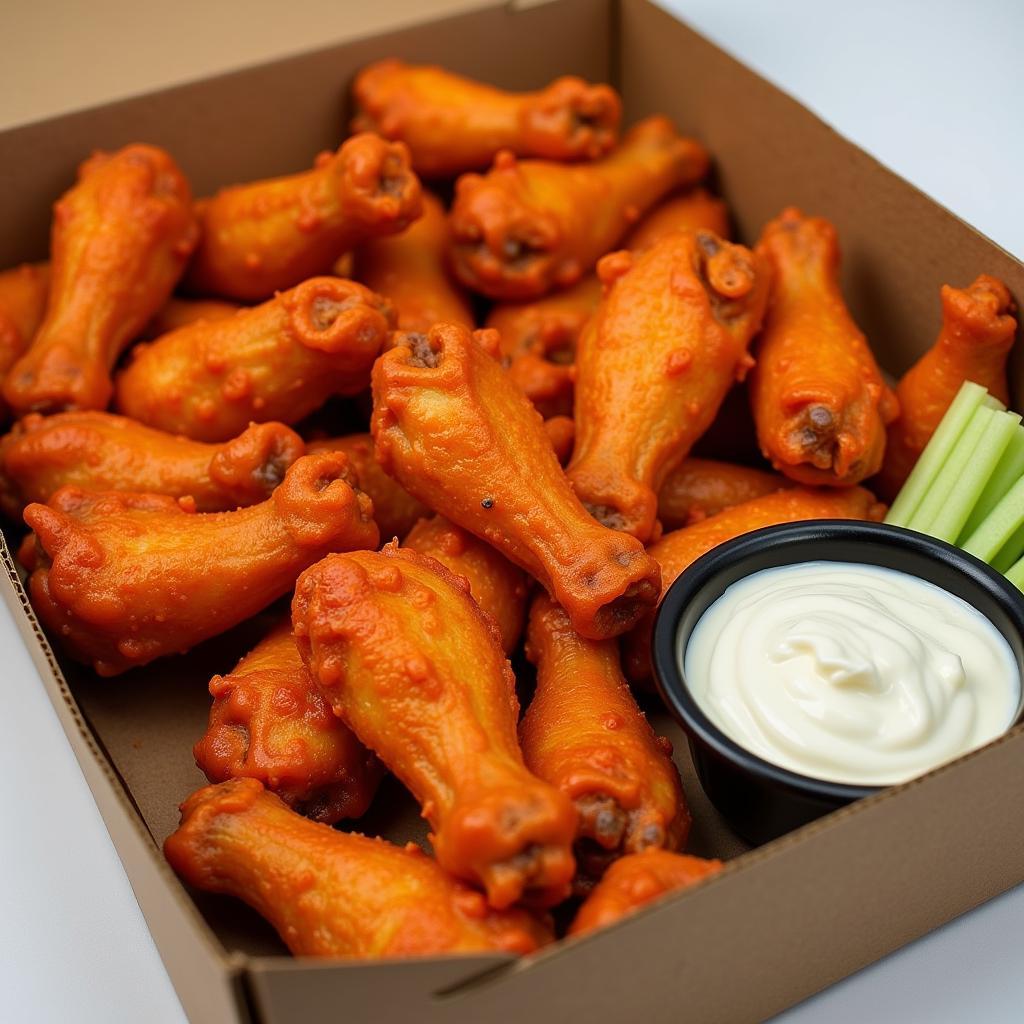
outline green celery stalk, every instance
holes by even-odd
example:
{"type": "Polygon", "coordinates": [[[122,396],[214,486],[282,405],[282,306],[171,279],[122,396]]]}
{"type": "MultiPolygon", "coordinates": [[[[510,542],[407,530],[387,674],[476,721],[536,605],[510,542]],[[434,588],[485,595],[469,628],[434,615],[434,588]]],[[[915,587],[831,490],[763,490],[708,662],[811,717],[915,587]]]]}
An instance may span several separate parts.
{"type": "MultiPolygon", "coordinates": [[[[927,532],[936,538],[953,544],[960,535],[973,509],[985,489],[986,485],[1000,463],[1021,421],[1021,415],[1008,412],[995,412],[985,409],[975,414],[980,417],[984,412],[988,416],[979,441],[971,453],[965,466],[959,471],[950,494],[931,522],[927,532]]],[[[946,464],[953,470],[952,459],[946,464]]]]}
{"type": "Polygon", "coordinates": [[[990,564],[1017,530],[1024,526],[1024,478],[1017,481],[980,525],[961,546],[964,550],[990,564]]]}
{"type": "Polygon", "coordinates": [[[892,505],[885,519],[886,523],[898,526],[907,526],[975,412],[980,408],[988,394],[982,386],[972,382],[965,382],[950,405],[892,505]]]}
{"type": "Polygon", "coordinates": [[[1024,475],[1024,426],[1018,425],[1009,444],[965,524],[959,540],[962,541],[972,534],[1016,481],[1024,475]]]}
{"type": "Polygon", "coordinates": [[[910,520],[906,525],[910,529],[923,533],[931,534],[935,523],[959,486],[960,480],[978,451],[997,414],[984,405],[976,410],[910,520]]]}
{"type": "Polygon", "coordinates": [[[1024,558],[1021,558],[1010,567],[1005,573],[1006,578],[1019,589],[1024,590],[1024,558]]]}
{"type": "Polygon", "coordinates": [[[992,567],[1003,574],[1020,558],[1024,555],[1024,525],[1015,531],[1006,542],[991,562],[992,567]]]}

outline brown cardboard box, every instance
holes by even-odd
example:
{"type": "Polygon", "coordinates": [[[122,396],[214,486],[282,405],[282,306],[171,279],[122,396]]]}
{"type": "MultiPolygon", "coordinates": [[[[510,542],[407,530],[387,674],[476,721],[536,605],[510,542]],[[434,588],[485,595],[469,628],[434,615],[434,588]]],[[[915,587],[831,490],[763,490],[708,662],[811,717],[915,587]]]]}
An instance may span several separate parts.
{"type": "MultiPolygon", "coordinates": [[[[414,1015],[419,1022],[537,1021],[752,1021],[773,1014],[1024,879],[1024,727],[948,767],[847,809],[750,853],[719,820],[697,787],[681,735],[663,714],[651,717],[673,737],[695,818],[692,851],[731,859],[721,875],[611,928],[516,962],[496,955],[363,964],[291,959],[266,924],[232,900],[189,894],[164,863],[158,846],[176,824],[176,804],[202,781],[189,752],[206,721],[208,674],[231,667],[253,633],[246,626],[188,655],[106,682],[55,658],[29,610],[7,548],[3,595],[22,619],[24,636],[100,808],[186,1011],[193,1021],[358,1021],[414,1015]]],[[[357,37],[309,54],[0,133],[1,266],[44,254],[51,200],[70,184],[75,166],[91,149],[141,140],[165,145],[181,161],[200,195],[222,184],[306,167],[313,152],[336,145],[343,127],[345,87],[361,64],[384,55],[435,61],[508,87],[533,87],[565,72],[614,81],[623,92],[628,118],[662,110],[710,146],[742,237],[752,238],[766,219],[791,202],[834,220],[843,243],[845,294],[888,371],[899,372],[929,343],[939,322],[938,286],[966,282],[982,271],[997,274],[1024,298],[1024,266],[851,145],[790,99],[645,0],[543,0],[539,3],[483,3],[468,13],[373,37],[357,37]]],[[[359,827],[397,837],[421,838],[410,803],[393,784],[359,827]]]]}

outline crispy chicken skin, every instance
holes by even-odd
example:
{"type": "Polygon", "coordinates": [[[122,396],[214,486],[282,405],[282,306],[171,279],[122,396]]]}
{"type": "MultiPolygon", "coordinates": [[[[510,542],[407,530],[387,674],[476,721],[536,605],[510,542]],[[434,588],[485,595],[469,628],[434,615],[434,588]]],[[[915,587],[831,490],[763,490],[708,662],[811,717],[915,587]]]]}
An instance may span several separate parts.
{"type": "Polygon", "coordinates": [[[691,525],[728,508],[794,485],[789,479],[771,471],[710,459],[688,457],[667,476],[658,494],[658,517],[665,528],[671,530],[691,525]]]}
{"type": "Polygon", "coordinates": [[[215,675],[208,686],[213,699],[207,731],[192,749],[197,764],[212,784],[238,778],[256,779],[298,813],[329,825],[346,818],[358,818],[368,809],[383,774],[382,765],[332,712],[303,663],[292,634],[290,617],[286,617],[271,629],[228,675],[215,675]]]}
{"type": "Polygon", "coordinates": [[[226,320],[197,322],[136,347],[131,364],[117,376],[117,410],[149,426],[206,442],[224,441],[239,434],[250,422],[279,421],[293,424],[318,408],[332,395],[354,395],[368,386],[370,370],[393,325],[393,312],[385,300],[358,283],[331,277],[311,279],[257,307],[241,310],[226,320]]]}
{"type": "Polygon", "coordinates": [[[593,159],[606,153],[617,140],[622,105],[616,91],[606,85],[591,85],[576,77],[562,77],[536,92],[511,93],[430,65],[410,65],[394,58],[368,65],[356,78],[353,89],[358,112],[352,123],[352,131],[375,131],[389,139],[402,140],[409,148],[414,169],[427,178],[452,177],[465,171],[485,169],[502,148],[518,155],[564,161],[593,159]]]}
{"type": "Polygon", "coordinates": [[[246,778],[202,788],[181,804],[181,825],[164,843],[165,858],[187,883],[199,889],[232,895],[248,903],[272,924],[293,954],[303,956],[358,958],[407,957],[445,953],[493,950],[524,955],[551,941],[551,933],[529,913],[519,908],[499,911],[488,907],[483,896],[453,879],[411,843],[403,849],[380,839],[345,833],[299,816],[257,780],[246,778]]]}
{"type": "Polygon", "coordinates": [[[55,203],[51,234],[51,281],[45,316],[27,352],[11,367],[3,387],[4,400],[17,413],[106,408],[112,393],[110,373],[122,350],[137,337],[153,314],[164,304],[181,275],[198,238],[189,185],[172,158],[158,147],[134,144],[112,154],[97,152],[80,166],[77,183],[55,203]]]}
{"type": "Polygon", "coordinates": [[[839,287],[839,252],[835,228],[826,219],[806,216],[791,207],[765,227],[756,251],[771,264],[773,280],[765,322],[756,350],[756,365],[750,377],[750,393],[759,446],[776,469],[804,485],[852,486],[877,472],[883,460],[887,427],[900,411],[896,396],[886,384],[865,339],[848,312],[839,287]]]}
{"type": "Polygon", "coordinates": [[[302,457],[288,469],[283,482],[266,502],[233,512],[192,514],[191,502],[162,495],[109,492],[88,493],[75,487],[60,488],[47,504],[31,504],[23,513],[32,531],[18,555],[31,574],[28,587],[35,613],[75,659],[92,665],[100,676],[114,675],[167,654],[178,653],[245,620],[289,591],[301,571],[331,551],[375,547],[379,541],[370,500],[356,489],[343,453],[324,453],[302,457]]]}
{"type": "Polygon", "coordinates": [[[203,236],[186,276],[186,285],[197,293],[247,301],[264,300],[311,277],[327,273],[341,253],[372,237],[399,232],[421,214],[421,187],[409,164],[408,151],[402,143],[388,142],[369,132],[348,138],[336,153],[320,153],[311,171],[229,187],[196,204],[203,236]]]}
{"type": "Polygon", "coordinates": [[[439,515],[419,520],[403,541],[403,546],[424,555],[434,558],[454,574],[465,578],[473,598],[484,612],[491,616],[497,626],[505,654],[510,655],[518,645],[524,625],[528,584],[526,574],[491,545],[439,515]]]}
{"type": "MultiPolygon", "coordinates": [[[[864,488],[818,489],[796,486],[738,504],[690,526],[667,533],[648,550],[661,566],[662,590],[659,600],[683,571],[698,558],[727,540],[775,524],[818,519],[881,520],[886,507],[876,502],[874,496],[864,488]]],[[[645,682],[651,678],[650,640],[654,617],[651,611],[623,640],[623,665],[629,678],[635,682],[645,682]]]]}
{"type": "MultiPolygon", "coordinates": [[[[544,416],[572,415],[575,351],[581,332],[597,307],[602,295],[602,285],[596,274],[587,274],[576,284],[531,302],[497,304],[489,315],[485,326],[499,330],[502,360],[510,375],[544,416]]],[[[667,234],[688,228],[709,230],[723,238],[728,237],[728,217],[725,204],[698,187],[663,202],[642,220],[626,239],[624,246],[635,254],[645,251],[667,234]]]]}
{"type": "Polygon", "coordinates": [[[563,415],[557,415],[545,420],[544,427],[559,462],[564,468],[571,457],[575,438],[575,425],[571,416],[563,415]]]}
{"type": "MultiPolygon", "coordinates": [[[[50,271],[48,263],[27,263],[0,273],[0,383],[17,360],[28,348],[44,316],[49,288],[50,271]]],[[[7,416],[4,404],[0,398],[0,422],[7,416]]]]}
{"type": "Polygon", "coordinates": [[[33,413],[18,422],[0,441],[0,509],[17,520],[26,504],[45,501],[62,486],[73,485],[91,491],[123,491],[193,498],[198,512],[226,511],[266,500],[281,482],[288,467],[305,452],[301,437],[282,423],[253,424],[231,441],[214,446],[154,430],[124,417],[97,411],[63,412],[47,418],[33,413]]]}
{"type": "Polygon", "coordinates": [[[300,577],[293,602],[293,625],[300,652],[333,710],[413,793],[433,831],[431,839],[439,864],[455,876],[485,888],[489,904],[502,910],[523,897],[539,905],[552,905],[566,898],[575,867],[571,851],[577,817],[567,797],[527,772],[517,741],[515,681],[494,622],[472,599],[465,578],[456,577],[435,560],[390,543],[381,551],[329,556],[300,577]]]}
{"type": "Polygon", "coordinates": [[[379,528],[382,540],[404,537],[420,518],[430,515],[430,509],[409,494],[404,488],[385,472],[376,458],[372,435],[360,433],[334,438],[327,438],[308,441],[307,451],[341,451],[345,453],[359,481],[360,488],[371,498],[374,508],[374,516],[379,528]]]}
{"type": "Polygon", "coordinates": [[[427,334],[395,334],[395,346],[380,357],[373,370],[374,411],[371,424],[379,459],[384,469],[427,505],[489,543],[538,579],[566,609],[577,632],[598,640],[624,632],[656,601],[659,587],[658,568],[635,539],[604,527],[589,516],[569,487],[540,416],[491,355],[498,349],[494,331],[470,332],[456,325],[438,325],[427,334]]]}
{"type": "Polygon", "coordinates": [[[395,309],[399,330],[426,331],[437,322],[456,322],[471,329],[476,325],[467,299],[449,275],[446,264],[449,244],[449,230],[446,212],[440,201],[430,193],[423,192],[423,214],[400,234],[373,240],[360,246],[355,255],[354,276],[372,290],[386,298],[395,309]]]}
{"type": "Polygon", "coordinates": [[[196,299],[171,297],[147,324],[140,337],[151,340],[162,335],[202,320],[213,321],[228,319],[242,307],[237,303],[216,299],[196,299]]]}
{"type": "Polygon", "coordinates": [[[1006,363],[1016,332],[1016,305],[1003,282],[983,273],[968,288],[960,289],[947,285],[941,288],[942,326],[934,344],[901,379],[896,389],[901,414],[889,425],[885,457],[881,472],[873,483],[888,501],[895,497],[964,381],[979,383],[1004,404],[1009,401],[1006,363]]]}
{"type": "Polygon", "coordinates": [[[637,124],[610,155],[591,164],[569,165],[543,161],[519,161],[508,151],[499,154],[487,175],[467,174],[459,179],[450,219],[453,236],[453,264],[457,275],[466,285],[496,300],[528,300],[574,283],[623,238],[630,226],[670,190],[698,182],[707,172],[709,160],[706,150],[697,142],[679,136],[668,119],[654,115],[637,124]]]}
{"type": "Polygon", "coordinates": [[[614,862],[580,908],[569,929],[568,935],[579,935],[608,926],[648,904],[676,891],[686,888],[720,871],[723,866],[721,860],[700,858],[659,849],[649,849],[643,852],[626,856],[614,862]]]}
{"type": "Polygon", "coordinates": [[[536,693],[520,725],[520,740],[527,768],[571,797],[579,814],[576,848],[577,891],[586,892],[616,857],[653,847],[680,849],[689,832],[690,818],[668,740],[657,737],[633,698],[620,667],[618,644],[615,640],[591,641],[577,635],[563,609],[544,595],[537,596],[530,610],[526,654],[537,667],[536,693]]]}
{"type": "Polygon", "coordinates": [[[751,365],[746,349],[762,320],[768,291],[768,273],[762,261],[744,247],[725,242],[707,231],[680,231],[667,236],[637,258],[624,251],[605,256],[598,268],[607,293],[580,338],[577,354],[575,400],[576,442],[567,475],[578,497],[597,519],[646,543],[657,533],[657,493],[669,471],[677,465],[712,422],[729,388],[751,365]]]}

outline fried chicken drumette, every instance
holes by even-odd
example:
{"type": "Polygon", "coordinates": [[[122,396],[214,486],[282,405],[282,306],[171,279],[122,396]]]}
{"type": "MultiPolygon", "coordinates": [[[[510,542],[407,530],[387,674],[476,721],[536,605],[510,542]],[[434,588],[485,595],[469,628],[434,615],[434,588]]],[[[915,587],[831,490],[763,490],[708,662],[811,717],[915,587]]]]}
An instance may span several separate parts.
{"type": "Polygon", "coordinates": [[[404,144],[388,142],[370,132],[348,138],[336,153],[320,153],[312,170],[283,177],[228,187],[196,205],[203,236],[186,276],[186,285],[197,293],[251,301],[264,300],[311,277],[329,272],[336,259],[344,252],[373,237],[401,231],[421,213],[421,189],[404,144]]]}
{"type": "Polygon", "coordinates": [[[152,318],[143,330],[141,337],[151,340],[178,329],[200,321],[215,321],[228,319],[242,307],[238,303],[216,299],[202,299],[171,297],[152,318]]]}
{"type": "Polygon", "coordinates": [[[582,905],[569,929],[568,935],[578,935],[608,926],[648,904],[694,884],[719,872],[723,866],[721,860],[700,858],[660,849],[649,849],[643,852],[623,857],[613,863],[582,905]]]}
{"type": "Polygon", "coordinates": [[[61,413],[48,417],[30,413],[0,440],[0,510],[17,519],[27,503],[47,501],[61,486],[72,485],[91,491],[119,491],[169,495],[175,498],[191,497],[198,512],[226,511],[266,500],[281,482],[288,467],[305,452],[301,437],[282,423],[254,424],[229,442],[217,445],[201,443],[152,429],[124,417],[97,411],[61,413]]]}
{"type": "Polygon", "coordinates": [[[886,452],[881,472],[873,484],[888,501],[896,496],[963,383],[969,381],[979,384],[1005,404],[1009,401],[1006,362],[1015,337],[1017,322],[1013,315],[1017,307],[1004,283],[984,273],[964,290],[945,285],[941,289],[943,323],[935,343],[902,377],[895,389],[901,413],[888,427],[886,452]]]}
{"type": "Polygon", "coordinates": [[[748,382],[760,449],[778,471],[807,485],[850,486],[874,474],[882,464],[887,428],[900,411],[896,397],[886,384],[865,338],[850,316],[841,294],[838,277],[839,253],[835,228],[823,218],[808,217],[791,207],[765,227],[756,249],[772,268],[772,286],[764,326],[755,352],[756,364],[748,382]]]}
{"type": "Polygon", "coordinates": [[[212,784],[238,778],[255,778],[292,808],[310,819],[331,824],[345,818],[359,818],[368,809],[384,771],[381,764],[333,713],[304,665],[293,636],[290,616],[277,623],[250,652],[245,655],[230,674],[213,676],[208,687],[213,699],[207,731],[192,749],[197,764],[212,784]]]}
{"type": "MultiPolygon", "coordinates": [[[[0,273],[0,384],[11,367],[28,348],[44,316],[49,288],[50,271],[48,263],[26,263],[0,273]]],[[[6,407],[0,398],[0,422],[6,418],[6,407]]]]}
{"type": "Polygon", "coordinates": [[[562,608],[541,594],[530,608],[526,655],[537,668],[536,693],[520,725],[520,742],[528,769],[572,798],[579,815],[575,852],[577,863],[576,891],[586,892],[616,857],[654,847],[678,850],[685,842],[691,821],[668,740],[657,737],[638,706],[621,671],[617,641],[590,641],[577,635],[562,608]]]}
{"type": "Polygon", "coordinates": [[[427,331],[437,322],[456,322],[472,329],[475,325],[472,311],[465,296],[451,278],[446,265],[449,242],[449,229],[445,208],[431,193],[423,192],[423,215],[400,234],[367,242],[356,250],[354,276],[372,290],[387,299],[395,309],[398,329],[412,331],[427,331]]]}
{"type": "Polygon", "coordinates": [[[464,577],[469,586],[471,595],[484,612],[491,616],[497,626],[506,655],[511,655],[517,646],[523,630],[528,588],[527,575],[491,545],[438,514],[418,521],[402,542],[404,547],[435,559],[456,575],[464,577]]]}
{"type": "Polygon", "coordinates": [[[751,364],[746,348],[761,322],[768,293],[768,272],[747,248],[722,241],[708,232],[681,231],[668,235],[637,258],[624,251],[604,257],[598,268],[607,292],[579,340],[576,365],[575,409],[576,441],[567,475],[578,497],[598,521],[648,542],[657,531],[657,493],[669,471],[683,459],[714,418],[728,390],[751,364]]]}
{"type": "Polygon", "coordinates": [[[456,325],[437,325],[428,335],[396,334],[394,347],[380,357],[373,370],[374,413],[371,423],[380,462],[414,496],[490,544],[537,578],[567,611],[577,632],[597,640],[624,632],[655,602],[659,585],[658,569],[637,540],[601,525],[588,515],[565,478],[539,414],[489,353],[497,352],[494,331],[469,332],[456,325]]]}
{"type": "Polygon", "coordinates": [[[501,153],[487,175],[467,174],[459,179],[450,218],[453,236],[453,264],[458,278],[469,287],[497,300],[527,300],[575,283],[603,255],[620,242],[632,224],[670,190],[698,182],[708,169],[708,154],[698,142],[680,137],[667,119],[658,115],[641,121],[626,136],[621,146],[602,160],[580,166],[541,161],[518,161],[511,153],[501,153]]]}
{"type": "Polygon", "coordinates": [[[493,950],[525,954],[552,940],[549,930],[523,909],[495,910],[488,907],[483,896],[456,881],[411,843],[402,849],[383,840],[342,832],[299,816],[255,779],[241,779],[199,789],[181,805],[182,823],[163,845],[166,858],[187,883],[201,890],[229,894],[243,900],[267,918],[294,955],[353,958],[408,957],[443,953],[493,950]]]}
{"type": "Polygon", "coordinates": [[[352,395],[367,387],[371,367],[393,324],[393,313],[386,301],[356,282],[331,277],[311,279],[257,307],[241,310],[226,320],[196,322],[136,348],[130,365],[118,375],[116,403],[119,411],[150,426],[205,442],[221,442],[237,435],[252,421],[296,422],[317,409],[332,395],[352,395]]]}
{"type": "MultiPolygon", "coordinates": [[[[873,495],[863,488],[817,489],[796,486],[758,497],[726,509],[693,525],[667,533],[648,550],[661,567],[662,589],[659,601],[682,572],[698,558],[725,541],[761,528],[782,523],[821,519],[847,519],[880,521],[886,508],[877,503],[873,495]]],[[[640,620],[623,641],[623,665],[629,678],[635,682],[645,682],[651,678],[650,640],[654,617],[652,612],[640,620]]]]}
{"type": "Polygon", "coordinates": [[[331,551],[375,547],[379,540],[370,500],[356,489],[343,453],[324,453],[302,457],[289,468],[281,484],[266,502],[232,512],[197,514],[188,511],[192,503],[162,495],[86,491],[64,486],[44,504],[29,504],[23,519],[35,533],[27,538],[19,556],[31,574],[28,587],[35,613],[74,659],[90,664],[102,676],[114,675],[167,654],[178,653],[249,618],[290,589],[301,571],[331,551]]]}
{"type": "Polygon", "coordinates": [[[621,247],[637,254],[644,252],[666,236],[680,230],[707,231],[724,240],[731,240],[732,235],[728,208],[725,202],[702,187],[695,187],[670,196],[653,208],[633,229],[627,236],[621,247]]]}
{"type": "Polygon", "coordinates": [[[485,169],[501,149],[509,150],[517,155],[563,161],[597,158],[616,143],[622,106],[616,91],[606,85],[592,85],[576,77],[562,77],[536,92],[512,93],[430,65],[412,65],[396,59],[386,59],[366,67],[356,78],[353,89],[358,111],[352,123],[352,131],[376,131],[384,137],[403,141],[409,148],[414,169],[426,177],[452,177],[465,171],[485,169]]]}
{"type": "Polygon", "coordinates": [[[457,877],[484,887],[490,905],[503,909],[523,897],[547,906],[565,899],[575,869],[571,849],[577,817],[567,797],[526,771],[516,737],[517,702],[514,679],[493,620],[471,599],[466,582],[433,559],[391,544],[380,552],[362,552],[329,557],[301,575],[293,603],[293,624],[298,647],[320,689],[335,712],[414,794],[433,830],[432,841],[440,865],[457,877]]]}
{"type": "Polygon", "coordinates": [[[181,275],[198,238],[189,185],[172,158],[158,147],[134,144],[112,154],[97,152],[80,166],[77,183],[55,203],[51,237],[51,279],[45,316],[29,348],[10,370],[3,387],[4,400],[19,415],[32,411],[52,412],[67,409],[104,409],[112,393],[110,373],[123,349],[138,336],[152,315],[164,304],[181,275]]]}

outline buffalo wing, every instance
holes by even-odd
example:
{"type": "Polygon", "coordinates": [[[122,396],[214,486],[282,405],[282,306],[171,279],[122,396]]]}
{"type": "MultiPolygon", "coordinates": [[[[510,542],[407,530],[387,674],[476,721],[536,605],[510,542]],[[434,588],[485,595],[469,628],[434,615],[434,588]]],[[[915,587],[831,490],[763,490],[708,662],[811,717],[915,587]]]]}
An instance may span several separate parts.
{"type": "MultiPolygon", "coordinates": [[[[7,271],[0,272],[0,383],[17,360],[28,348],[44,316],[49,287],[50,272],[48,263],[24,264],[7,271]]],[[[0,398],[0,421],[5,417],[4,403],[0,398]]]]}
{"type": "Polygon", "coordinates": [[[787,478],[769,471],[716,460],[688,457],[667,476],[658,493],[658,517],[665,528],[672,530],[694,524],[725,509],[793,485],[787,478]]]}

